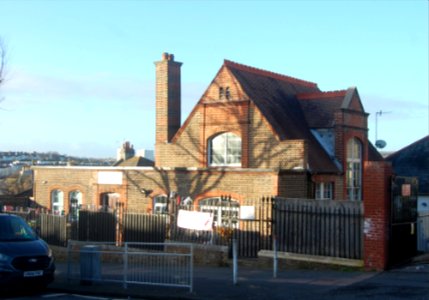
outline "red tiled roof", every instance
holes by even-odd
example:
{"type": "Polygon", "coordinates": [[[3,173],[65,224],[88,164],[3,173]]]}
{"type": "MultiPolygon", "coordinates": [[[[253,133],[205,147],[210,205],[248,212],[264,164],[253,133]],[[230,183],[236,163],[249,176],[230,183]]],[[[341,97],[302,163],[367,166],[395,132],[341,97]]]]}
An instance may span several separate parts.
{"type": "Polygon", "coordinates": [[[227,61],[223,65],[227,67],[240,84],[244,91],[250,98],[271,125],[281,140],[290,139],[299,139],[306,140],[309,144],[309,167],[314,172],[333,172],[335,173],[340,171],[336,165],[316,139],[311,132],[299,100],[296,98],[297,94],[317,94],[322,92],[317,88],[317,84],[282,75],[227,61]]]}

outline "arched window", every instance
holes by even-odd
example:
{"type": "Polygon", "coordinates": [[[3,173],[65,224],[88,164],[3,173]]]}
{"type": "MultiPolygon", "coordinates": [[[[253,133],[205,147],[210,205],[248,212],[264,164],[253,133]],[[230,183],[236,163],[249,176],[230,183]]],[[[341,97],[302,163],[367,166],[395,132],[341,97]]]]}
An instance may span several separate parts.
{"type": "Polygon", "coordinates": [[[111,192],[108,192],[100,194],[100,207],[101,211],[107,211],[105,212],[112,211],[116,208],[116,206],[120,201],[120,194],[118,193],[111,192]]]}
{"type": "Polygon", "coordinates": [[[156,214],[164,214],[168,213],[168,197],[165,195],[158,195],[153,198],[153,213],[156,214]]]}
{"type": "Polygon", "coordinates": [[[52,212],[55,214],[60,215],[64,214],[64,194],[62,190],[56,189],[51,192],[51,202],[52,212]]]}
{"type": "Polygon", "coordinates": [[[226,198],[220,197],[214,197],[208,198],[199,201],[200,211],[205,212],[209,212],[213,213],[213,220],[215,227],[219,227],[238,228],[239,224],[238,222],[239,218],[239,209],[240,207],[238,202],[234,200],[226,198]]]}
{"type": "Polygon", "coordinates": [[[242,153],[241,144],[241,138],[233,133],[228,132],[217,135],[209,140],[208,155],[209,166],[241,166],[241,151],[242,153]]]}
{"type": "Polygon", "coordinates": [[[69,217],[70,221],[77,221],[78,219],[78,217],[79,211],[82,205],[82,194],[80,191],[76,190],[69,192],[69,217]]]}
{"type": "Polygon", "coordinates": [[[355,200],[359,201],[362,200],[362,143],[358,139],[354,138],[348,141],[347,146],[347,198],[350,200],[355,200]]]}

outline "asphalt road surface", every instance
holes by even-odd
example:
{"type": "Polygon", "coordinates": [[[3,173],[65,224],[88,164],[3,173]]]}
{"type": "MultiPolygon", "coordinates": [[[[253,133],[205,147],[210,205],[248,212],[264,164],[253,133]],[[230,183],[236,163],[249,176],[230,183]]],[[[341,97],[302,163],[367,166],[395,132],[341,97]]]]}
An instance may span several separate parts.
{"type": "Polygon", "coordinates": [[[1,299],[10,300],[36,300],[34,299],[54,300],[58,299],[65,300],[130,300],[127,298],[111,298],[105,297],[87,296],[74,294],[60,293],[47,293],[25,292],[13,292],[15,293],[10,293],[4,298],[0,296],[1,299]]]}

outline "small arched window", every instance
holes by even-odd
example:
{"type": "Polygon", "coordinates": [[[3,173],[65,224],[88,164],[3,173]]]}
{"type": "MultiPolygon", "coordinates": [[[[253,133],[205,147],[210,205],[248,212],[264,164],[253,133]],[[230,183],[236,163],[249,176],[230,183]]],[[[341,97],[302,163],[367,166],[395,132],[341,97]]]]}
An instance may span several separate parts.
{"type": "Polygon", "coordinates": [[[223,99],[224,97],[224,88],[223,87],[219,87],[219,99],[223,99]]]}
{"type": "Polygon", "coordinates": [[[60,215],[64,214],[64,192],[58,189],[51,191],[51,205],[53,214],[60,215]]]}
{"type": "Polygon", "coordinates": [[[231,95],[230,96],[230,91],[229,87],[226,87],[225,92],[225,97],[228,101],[229,100],[231,95]]]}
{"type": "Polygon", "coordinates": [[[105,212],[112,211],[113,211],[120,202],[120,195],[119,193],[111,192],[107,192],[100,194],[100,207],[101,211],[107,211],[105,212]]]}
{"type": "Polygon", "coordinates": [[[69,215],[70,221],[77,221],[78,219],[78,217],[79,211],[82,205],[82,193],[78,190],[74,190],[69,193],[69,215]]]}
{"type": "Polygon", "coordinates": [[[348,141],[347,146],[347,199],[352,200],[358,201],[362,200],[362,144],[357,138],[353,138],[348,141]]]}
{"type": "Polygon", "coordinates": [[[241,166],[241,155],[242,151],[241,144],[241,138],[235,134],[227,132],[217,135],[209,140],[208,150],[208,161],[210,166],[241,166]]]}

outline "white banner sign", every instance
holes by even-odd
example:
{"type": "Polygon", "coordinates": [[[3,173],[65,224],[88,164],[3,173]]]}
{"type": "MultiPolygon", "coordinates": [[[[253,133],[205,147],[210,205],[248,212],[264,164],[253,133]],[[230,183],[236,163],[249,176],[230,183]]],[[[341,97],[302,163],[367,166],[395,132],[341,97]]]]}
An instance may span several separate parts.
{"type": "Polygon", "coordinates": [[[240,219],[249,220],[254,220],[255,218],[255,206],[241,206],[240,209],[240,219]]]}
{"type": "Polygon", "coordinates": [[[122,172],[118,172],[110,171],[112,172],[106,171],[100,171],[102,172],[98,172],[98,184],[122,184],[122,172]]]}
{"type": "Polygon", "coordinates": [[[187,229],[200,230],[211,231],[213,223],[213,217],[212,213],[192,211],[183,210],[179,210],[178,215],[177,226],[183,228],[187,229]]]}

